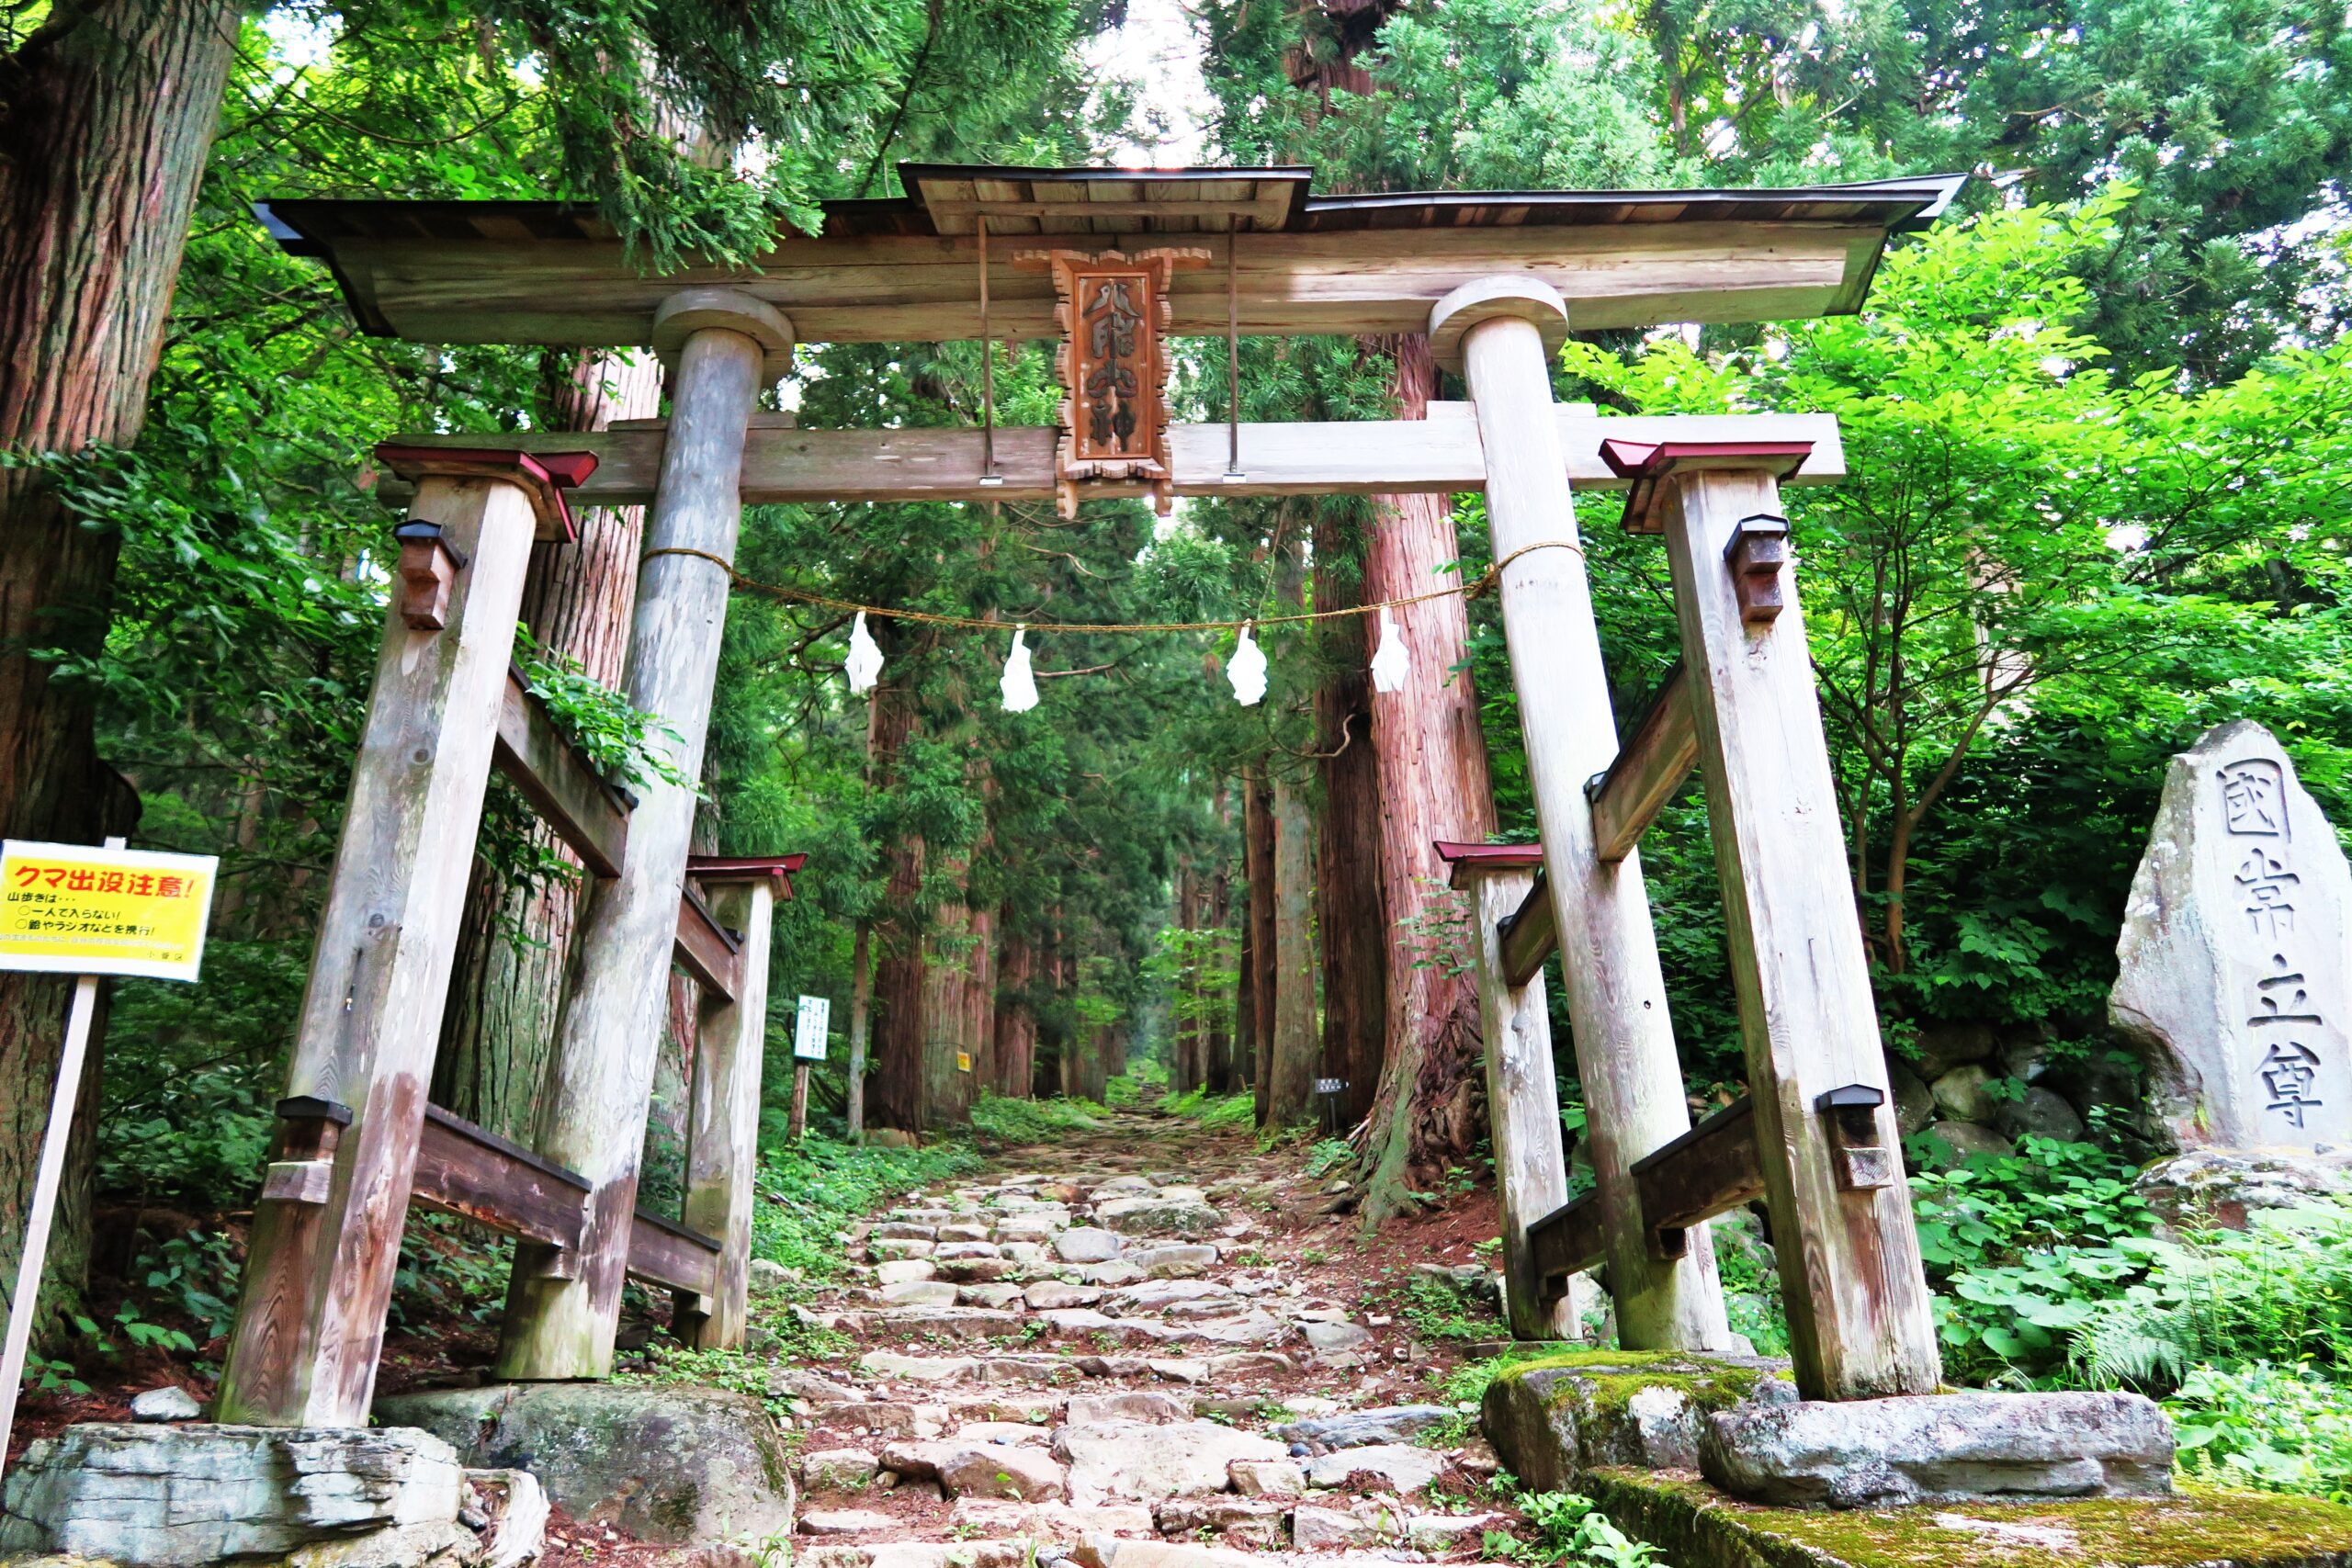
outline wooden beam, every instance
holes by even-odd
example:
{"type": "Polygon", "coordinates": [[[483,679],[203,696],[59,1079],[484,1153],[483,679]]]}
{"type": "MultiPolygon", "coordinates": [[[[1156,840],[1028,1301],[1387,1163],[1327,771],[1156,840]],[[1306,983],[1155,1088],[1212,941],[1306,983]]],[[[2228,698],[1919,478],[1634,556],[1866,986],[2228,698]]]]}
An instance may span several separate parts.
{"type": "Polygon", "coordinates": [[[1489,469],[1487,493],[1492,552],[1502,562],[1498,592],[1558,942],[1574,960],[1562,965],[1577,1066],[1588,1105],[1590,1149],[1609,1240],[1609,1277],[1622,1345],[1634,1349],[1722,1350],[1731,1334],[1714,1271],[1697,1257],[1668,1262],[1651,1258],[1642,1237],[1631,1163],[1690,1128],[1647,893],[1639,875],[1597,858],[1585,782],[1606,768],[1617,751],[1616,730],[1584,555],[1578,538],[1560,418],[1552,402],[1551,358],[1537,317],[1565,325],[1566,306],[1541,279],[1523,276],[1483,280],[1437,306],[1428,321],[1432,341],[1457,341],[1489,469]]]}
{"type": "MultiPolygon", "coordinates": [[[[1242,479],[1227,480],[1227,430],[1223,424],[1175,425],[1170,430],[1176,493],[1208,496],[1478,492],[1486,488],[1486,462],[1468,403],[1432,402],[1428,420],[1242,424],[1240,435],[1242,479]]],[[[742,495],[746,504],[942,500],[1050,502],[1056,431],[1037,427],[1001,428],[994,438],[1000,485],[982,485],[982,434],[975,429],[809,430],[753,422],[746,445],[742,495]]],[[[1622,491],[1628,485],[1598,455],[1604,436],[1647,442],[1766,439],[1811,440],[1815,449],[1792,483],[1834,483],[1845,476],[1845,461],[1834,415],[1786,414],[1601,417],[1568,407],[1552,411],[1571,484],[1577,489],[1622,491]]],[[[662,421],[594,434],[523,433],[508,437],[525,448],[594,452],[599,467],[570,496],[574,506],[634,506],[650,502],[668,434],[662,421]]],[[[477,436],[423,434],[399,437],[408,446],[456,445],[477,436]]],[[[1089,493],[1140,496],[1143,487],[1125,485],[1089,493]]]]}
{"type": "Polygon", "coordinates": [[[441,629],[412,629],[392,598],[289,1061],[271,1182],[257,1201],[240,1303],[216,1399],[221,1420],[245,1425],[354,1427],[366,1425],[424,1119],[425,1092],[440,1033],[536,525],[529,496],[502,479],[427,477],[416,505],[466,564],[456,572],[441,629]]]}
{"type": "Polygon", "coordinates": [[[1542,974],[1545,962],[1558,945],[1556,922],[1552,899],[1544,874],[1539,870],[1523,897],[1513,911],[1499,923],[1501,972],[1508,986],[1523,987],[1542,974]]]}
{"type": "Polygon", "coordinates": [[[1719,881],[1724,895],[1727,943],[1798,1387],[1806,1399],[1855,1399],[1935,1392],[1941,1376],[1936,1329],[1899,1150],[1899,1137],[1863,941],[1855,919],[1839,806],[1792,565],[1782,558],[1769,575],[1781,606],[1769,621],[1743,615],[1740,572],[1725,559],[1747,519],[1781,512],[1777,484],[1767,470],[1714,470],[1668,476],[1661,507],[1719,881]]]}
{"type": "Polygon", "coordinates": [[[1536,869],[1492,855],[1453,858],[1456,886],[1465,886],[1473,903],[1474,948],[1482,1026],[1484,1061],[1496,1175],[1506,1313],[1514,1338],[1559,1339],[1579,1337],[1581,1327],[1560,1292],[1547,1296],[1528,1238],[1529,1220],[1556,1210],[1566,1195],[1566,1170],[1545,987],[1540,972],[1522,983],[1504,979],[1499,915],[1520,906],[1537,875],[1536,869]]]}
{"type": "Polygon", "coordinates": [[[681,1224],[639,1209],[631,1215],[626,1273],[643,1281],[699,1298],[712,1298],[717,1294],[721,1245],[716,1240],[697,1234],[681,1224]]]}
{"type": "Polygon", "coordinates": [[[529,693],[519,674],[510,669],[500,713],[492,763],[531,806],[535,812],[581,859],[592,875],[604,879],[618,875],[626,850],[628,807],[547,716],[542,704],[529,693]]]}
{"type": "MultiPolygon", "coordinates": [[[[575,1280],[535,1277],[532,1248],[521,1246],[496,1370],[503,1379],[564,1380],[609,1376],[630,1248],[643,1137],[655,1073],[696,803],[693,786],[654,780],[631,815],[628,852],[619,875],[590,888],[574,933],[568,990],[554,1033],[536,1145],[542,1156],[578,1171],[592,1183],[591,1219],[575,1280]]],[[[769,349],[780,325],[773,310],[744,299],[732,326],[723,311],[729,302],[698,292],[693,301],[696,325],[677,347],[669,378],[672,413],[630,625],[627,695],[637,708],[662,715],[675,739],[666,744],[680,778],[699,777],[730,586],[718,562],[732,558],[740,533],[741,458],[769,349]]]]}
{"type": "Polygon", "coordinates": [[[736,936],[723,926],[690,887],[681,894],[673,953],[673,962],[687,972],[708,996],[724,1000],[734,998],[740,983],[741,944],[736,936]]]}
{"type": "Polygon", "coordinates": [[[1691,721],[1682,667],[1679,662],[1608,770],[1587,786],[1592,807],[1597,858],[1607,863],[1622,862],[1631,854],[1660,809],[1677,793],[1698,763],[1698,743],[1691,721]]]}
{"type": "Polygon", "coordinates": [[[724,994],[706,989],[701,999],[690,1085],[683,1212],[686,1225],[722,1243],[714,1285],[692,1302],[681,1302],[673,1329],[700,1349],[741,1348],[748,1325],[748,1273],[753,1217],[763,1049],[767,1025],[768,963],[776,885],[782,877],[763,874],[720,883],[711,888],[713,921],[731,922],[743,932],[735,967],[736,985],[724,994]]]}
{"type": "Polygon", "coordinates": [[[505,1234],[570,1253],[577,1251],[584,1228],[589,1185],[584,1179],[436,1106],[428,1106],[412,1189],[413,1200],[505,1234]]]}
{"type": "MultiPolygon", "coordinates": [[[[1855,309],[1887,234],[1883,222],[1705,220],[1510,227],[1428,227],[1238,235],[1234,271],[1239,330],[1244,335],[1368,334],[1425,331],[1430,305],[1461,285],[1498,271],[1538,276],[1574,304],[1578,330],[1640,328],[1666,322],[1790,320],[1855,309]]],[[[655,275],[639,266],[619,241],[419,236],[339,236],[331,243],[335,270],[362,315],[413,341],[438,344],[507,343],[589,347],[644,345],[655,308],[675,290],[712,287],[740,290],[786,315],[805,343],[963,341],[979,337],[975,236],[789,237],[749,272],[707,265],[655,275]]],[[[1002,339],[1055,337],[1050,282],[1011,268],[1009,236],[991,236],[991,330],[1002,339]]],[[[1222,266],[1181,276],[1171,296],[1176,333],[1223,336],[1228,317],[1222,266]]],[[[1069,214],[1088,218],[1091,202],[1069,214]]]]}
{"type": "MultiPolygon", "coordinates": [[[[1762,1195],[1763,1186],[1751,1100],[1742,1099],[1630,1167],[1651,1256],[1667,1260],[1686,1255],[1688,1230],[1762,1195]]],[[[1596,1268],[1608,1261],[1608,1244],[1595,1194],[1588,1193],[1554,1210],[1529,1228],[1530,1249],[1548,1298],[1560,1294],[1566,1276],[1596,1268]]]]}
{"type": "Polygon", "coordinates": [[[1757,1145],[1753,1101],[1745,1097],[1694,1125],[1691,1131],[1632,1165],[1640,1195],[1645,1233],[1655,1257],[1680,1257],[1686,1249],[1686,1234],[1690,1227],[1762,1196],[1764,1187],[1757,1145]]]}

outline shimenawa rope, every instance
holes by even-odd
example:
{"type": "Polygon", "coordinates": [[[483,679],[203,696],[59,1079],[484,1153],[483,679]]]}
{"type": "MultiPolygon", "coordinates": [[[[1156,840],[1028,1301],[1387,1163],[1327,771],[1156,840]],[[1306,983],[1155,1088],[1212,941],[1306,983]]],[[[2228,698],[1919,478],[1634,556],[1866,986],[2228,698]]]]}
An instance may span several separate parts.
{"type": "MultiPolygon", "coordinates": [[[[1581,545],[1568,541],[1540,541],[1519,547],[1487,568],[1474,582],[1344,608],[1222,620],[1180,623],[1105,624],[1023,621],[1019,624],[1040,633],[1122,634],[1230,630],[1245,627],[1316,622],[1370,614],[1457,595],[1475,600],[1491,590],[1505,569],[1529,552],[1549,548],[1566,549],[1582,558],[1581,545]]],[[[684,547],[661,547],[643,552],[639,566],[660,556],[681,556],[709,561],[725,570],[732,586],[816,607],[907,622],[996,632],[1004,631],[1012,622],[864,604],[746,577],[729,561],[713,553],[684,547]]]]}

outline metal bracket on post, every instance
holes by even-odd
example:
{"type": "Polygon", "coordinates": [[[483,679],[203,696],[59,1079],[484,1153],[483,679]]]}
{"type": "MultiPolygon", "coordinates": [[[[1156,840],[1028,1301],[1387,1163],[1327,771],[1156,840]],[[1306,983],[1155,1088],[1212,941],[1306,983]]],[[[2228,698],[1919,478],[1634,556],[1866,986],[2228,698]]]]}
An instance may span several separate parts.
{"type": "Polygon", "coordinates": [[[1894,1151],[1881,1142],[1878,1111],[1885,1100],[1884,1092],[1871,1086],[1855,1084],[1826,1091],[1816,1098],[1815,1110],[1827,1119],[1839,1188],[1847,1191],[1868,1191],[1891,1186],[1894,1179],[1894,1151]]]}
{"type": "Polygon", "coordinates": [[[1747,626],[1767,625],[1777,619],[1783,606],[1781,587],[1781,570],[1787,563],[1790,527],[1786,517],[1760,513],[1740,519],[1725,547],[1723,558],[1733,572],[1742,622],[1747,626]]]}

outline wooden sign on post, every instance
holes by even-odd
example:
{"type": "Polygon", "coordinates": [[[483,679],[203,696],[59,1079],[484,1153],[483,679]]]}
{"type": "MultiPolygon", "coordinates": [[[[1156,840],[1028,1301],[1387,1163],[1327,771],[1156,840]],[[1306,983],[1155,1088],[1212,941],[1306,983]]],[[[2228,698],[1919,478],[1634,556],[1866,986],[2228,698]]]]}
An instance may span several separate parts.
{"type": "Polygon", "coordinates": [[[795,1072],[787,1135],[797,1143],[805,1134],[811,1063],[826,1059],[831,1004],[830,998],[802,995],[797,1001],[794,1046],[795,1072]]]}
{"type": "Polygon", "coordinates": [[[1016,254],[1014,266],[1050,271],[1058,298],[1055,320],[1064,334],[1056,367],[1065,389],[1055,474],[1057,512],[1074,518],[1082,485],[1091,482],[1142,482],[1149,487],[1157,511],[1165,515],[1173,504],[1165,387],[1170,371],[1163,340],[1173,316],[1166,295],[1174,268],[1206,265],[1211,254],[1203,248],[1159,248],[1130,255],[1121,252],[1037,251],[1016,254]]]}
{"type": "Polygon", "coordinates": [[[198,979],[218,864],[216,857],[128,851],[119,835],[101,848],[16,840],[0,841],[0,969],[79,975],[70,1008],[0,1359],[0,1457],[5,1457],[28,1349],[28,1340],[102,975],[193,981],[198,979]]]}

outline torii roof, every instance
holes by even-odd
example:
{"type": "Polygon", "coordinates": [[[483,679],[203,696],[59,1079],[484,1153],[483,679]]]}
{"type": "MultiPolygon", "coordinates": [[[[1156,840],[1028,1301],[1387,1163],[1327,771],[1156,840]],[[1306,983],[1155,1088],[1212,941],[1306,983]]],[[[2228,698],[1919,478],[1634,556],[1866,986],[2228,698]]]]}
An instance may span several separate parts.
{"type": "Polygon", "coordinates": [[[805,341],[934,341],[978,337],[978,220],[988,219],[993,335],[1035,338],[1053,335],[1050,281],[1009,266],[1023,240],[1098,246],[1193,243],[1209,248],[1216,265],[1180,275],[1171,293],[1177,333],[1219,334],[1226,329],[1227,248],[1231,246],[1240,326],[1245,334],[1423,331],[1430,306],[1459,284],[1498,271],[1531,271],[1561,290],[1577,329],[1636,327],[1668,321],[1789,319],[1859,310],[1888,236],[1931,223],[1951,204],[1964,175],[1770,190],[1313,194],[1306,167],[1131,170],[902,164],[903,197],[828,203],[820,234],[783,233],[755,270],[698,265],[661,276],[641,273],[611,227],[583,203],[288,199],[256,209],[288,253],[327,259],[365,330],[426,342],[616,346],[646,343],[656,304],[677,288],[727,284],[783,310],[805,341]]]}

